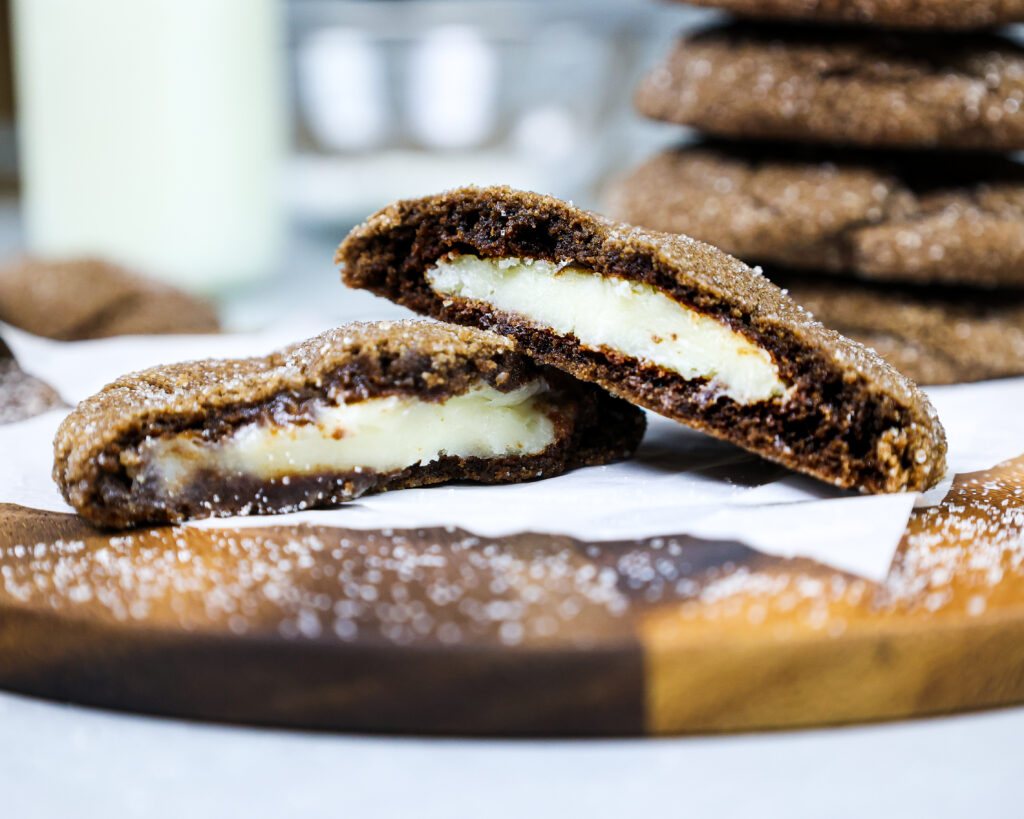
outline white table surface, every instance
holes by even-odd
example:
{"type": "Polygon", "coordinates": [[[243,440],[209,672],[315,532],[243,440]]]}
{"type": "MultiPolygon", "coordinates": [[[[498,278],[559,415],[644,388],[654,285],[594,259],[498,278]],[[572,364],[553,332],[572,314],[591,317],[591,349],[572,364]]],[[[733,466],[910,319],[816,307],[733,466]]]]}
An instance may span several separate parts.
{"type": "Polygon", "coordinates": [[[7,817],[366,817],[414,816],[423,819],[462,817],[629,817],[644,816],[777,817],[1020,817],[1024,708],[912,722],[826,730],[701,738],[588,741],[475,741],[329,735],[209,725],[110,713],[0,693],[0,815],[7,817]]]}
{"type": "MultiPolygon", "coordinates": [[[[1020,784],[1024,767],[1024,708],[898,723],[809,731],[731,736],[609,741],[478,741],[351,736],[212,725],[107,712],[0,692],[0,817],[188,817],[397,816],[434,817],[611,816],[814,817],[1021,817],[1024,813],[1020,784]]],[[[384,317],[401,314],[394,306],[342,290],[330,261],[335,235],[295,234],[282,275],[231,301],[226,312],[231,325],[248,328],[311,304],[339,320],[374,308],[384,317]]],[[[0,199],[0,251],[18,247],[16,207],[0,199]]]]}

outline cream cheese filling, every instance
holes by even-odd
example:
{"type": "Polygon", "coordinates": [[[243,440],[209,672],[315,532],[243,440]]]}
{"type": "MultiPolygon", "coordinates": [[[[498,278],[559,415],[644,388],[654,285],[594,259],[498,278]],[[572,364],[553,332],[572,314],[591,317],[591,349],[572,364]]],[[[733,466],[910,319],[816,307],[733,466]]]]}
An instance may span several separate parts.
{"type": "Polygon", "coordinates": [[[652,286],[613,277],[601,276],[567,262],[558,263],[528,258],[482,259],[473,255],[450,255],[425,272],[429,284],[440,295],[482,302],[502,311],[516,314],[535,326],[574,336],[584,347],[614,350],[634,359],[663,367],[686,379],[705,378],[739,404],[748,404],[784,395],[787,389],[770,354],[739,333],[713,318],[683,306],[652,286]]]}
{"type": "Polygon", "coordinates": [[[384,472],[432,462],[444,456],[489,458],[538,454],[555,442],[557,432],[541,397],[547,392],[547,385],[540,379],[506,394],[485,383],[439,403],[408,397],[390,396],[337,406],[325,404],[315,410],[312,422],[283,425],[258,421],[244,424],[228,436],[210,442],[191,433],[149,438],[141,444],[129,473],[137,483],[157,482],[161,490],[173,493],[188,484],[194,474],[206,470],[227,475],[244,475],[266,480],[300,475],[370,471],[384,472]]]}

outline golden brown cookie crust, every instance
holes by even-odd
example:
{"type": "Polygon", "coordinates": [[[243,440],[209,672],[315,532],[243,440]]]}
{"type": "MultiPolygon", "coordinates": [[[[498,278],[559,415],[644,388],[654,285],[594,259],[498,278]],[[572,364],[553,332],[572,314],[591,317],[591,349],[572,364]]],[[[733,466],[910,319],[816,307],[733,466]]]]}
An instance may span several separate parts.
{"type": "Polygon", "coordinates": [[[0,271],[0,320],[35,334],[59,340],[83,340],[122,335],[211,333],[220,330],[216,313],[211,305],[178,289],[137,275],[115,264],[95,259],[42,260],[31,258],[20,258],[7,263],[0,271]]]}
{"type": "Polygon", "coordinates": [[[934,33],[896,34],[855,30],[735,23],[706,29],[682,39],[666,59],[643,79],[633,97],[638,111],[646,116],[694,127],[705,133],[725,137],[788,140],[862,146],[971,148],[991,151],[1024,149],[1024,49],[1007,38],[989,34],[953,35],[934,33]]]}
{"type": "Polygon", "coordinates": [[[748,261],[887,280],[989,286],[1024,286],[1024,164],[1000,156],[959,153],[863,151],[735,142],[711,142],[667,151],[645,162],[616,183],[609,195],[609,210],[620,219],[652,229],[683,233],[716,245],[748,261]]]}
{"type": "Polygon", "coordinates": [[[457,323],[488,328],[511,337],[535,359],[598,384],[623,398],[834,484],[873,492],[923,488],[941,479],[945,469],[944,431],[923,393],[867,349],[823,327],[761,275],[713,247],[682,236],[644,231],[579,209],[551,197],[500,188],[463,188],[434,196],[398,202],[381,211],[350,233],[336,253],[346,285],[367,289],[421,313],[457,323]],[[581,347],[574,338],[536,329],[520,318],[471,301],[439,296],[428,286],[424,274],[438,259],[453,251],[489,258],[524,257],[571,262],[599,273],[652,285],[685,306],[718,319],[769,351],[793,395],[742,406],[724,396],[710,397],[703,378],[690,380],[641,362],[581,347]]]}
{"type": "Polygon", "coordinates": [[[553,475],[575,466],[604,463],[632,454],[641,439],[645,421],[642,412],[599,389],[533,363],[508,340],[492,333],[419,320],[348,324],[297,345],[263,357],[240,360],[207,360],[159,367],[122,377],[82,403],[60,426],[55,441],[54,478],[68,502],[83,516],[102,526],[123,527],[145,522],[172,522],[195,517],[274,512],[336,505],[366,492],[428,485],[454,479],[494,483],[520,481],[553,475]],[[119,455],[147,437],[192,430],[214,440],[240,424],[263,418],[301,418],[309,402],[351,403],[385,395],[402,395],[437,401],[463,393],[482,380],[500,391],[509,391],[542,376],[563,402],[558,440],[541,454],[490,459],[444,457],[432,463],[395,472],[305,476],[284,481],[226,481],[219,475],[183,491],[176,505],[161,504],[130,483],[119,455]]]}

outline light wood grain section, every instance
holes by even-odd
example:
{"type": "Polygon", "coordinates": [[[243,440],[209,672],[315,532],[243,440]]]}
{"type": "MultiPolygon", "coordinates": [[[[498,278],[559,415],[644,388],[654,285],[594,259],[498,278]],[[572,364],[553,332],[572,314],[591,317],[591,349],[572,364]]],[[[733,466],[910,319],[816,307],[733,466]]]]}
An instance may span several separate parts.
{"type": "Polygon", "coordinates": [[[645,613],[639,630],[644,647],[649,733],[731,731],[885,719],[995,706],[1024,701],[1024,577],[1022,571],[1024,516],[1024,459],[1018,459],[988,472],[960,477],[941,506],[914,513],[887,584],[871,585],[812,565],[795,562],[732,579],[734,592],[720,597],[705,587],[696,599],[645,613]]]}

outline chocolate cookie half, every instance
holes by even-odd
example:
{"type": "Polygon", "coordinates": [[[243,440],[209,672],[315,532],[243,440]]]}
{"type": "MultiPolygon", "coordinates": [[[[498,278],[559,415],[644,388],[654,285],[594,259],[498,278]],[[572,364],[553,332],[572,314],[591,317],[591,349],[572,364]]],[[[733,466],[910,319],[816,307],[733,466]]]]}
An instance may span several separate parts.
{"type": "Polygon", "coordinates": [[[62,424],[55,439],[54,477],[66,499],[84,517],[108,528],[238,514],[261,514],[335,505],[368,492],[429,485],[456,479],[500,484],[550,476],[579,465],[605,463],[631,454],[641,439],[645,423],[642,412],[596,387],[536,364],[516,351],[512,342],[495,334],[423,321],[350,324],[264,358],[175,364],[125,376],[82,403],[62,424]]]}
{"type": "Polygon", "coordinates": [[[976,29],[1024,21],[1024,2],[1020,0],[685,0],[690,4],[727,10],[744,17],[863,24],[875,26],[956,30],[976,29]]]}
{"type": "Polygon", "coordinates": [[[48,260],[25,257],[8,262],[0,271],[0,319],[34,334],[61,340],[81,340],[123,335],[210,333],[220,330],[216,312],[210,304],[174,287],[135,274],[115,264],[97,259],[74,259],[48,260]]]}
{"type": "Polygon", "coordinates": [[[352,231],[337,251],[345,282],[444,320],[491,329],[515,339],[532,357],[602,386],[623,398],[838,486],[881,492],[925,488],[944,474],[945,433],[923,393],[869,350],[823,327],[761,275],[719,250],[683,236],[648,232],[605,219],[552,198],[500,188],[466,188],[431,197],[394,203],[352,231]]]}
{"type": "Polygon", "coordinates": [[[663,152],[637,168],[615,185],[609,196],[609,209],[617,218],[652,229],[683,233],[716,245],[744,259],[821,271],[843,272],[876,279],[990,286],[1024,286],[1024,165],[1003,156],[986,154],[848,150],[773,144],[710,142],[663,152]]]}
{"type": "Polygon", "coordinates": [[[894,286],[772,271],[772,280],[787,288],[793,299],[810,310],[821,322],[872,348],[899,371],[921,384],[948,384],[1024,375],[1024,289],[995,292],[966,288],[894,286]]]}
{"type": "Polygon", "coordinates": [[[648,116],[698,128],[705,133],[727,137],[773,139],[869,146],[970,148],[996,150],[1024,148],[1024,49],[1007,38],[987,34],[953,35],[936,33],[892,34],[856,30],[736,23],[703,30],[682,40],[663,63],[642,80],[634,97],[637,110],[648,116]]]}

